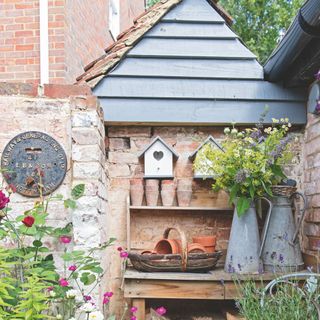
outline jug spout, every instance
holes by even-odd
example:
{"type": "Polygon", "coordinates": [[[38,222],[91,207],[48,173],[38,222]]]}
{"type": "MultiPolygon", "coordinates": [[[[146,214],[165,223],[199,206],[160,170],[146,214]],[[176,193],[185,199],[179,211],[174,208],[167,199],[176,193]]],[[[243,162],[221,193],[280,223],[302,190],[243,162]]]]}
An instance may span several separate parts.
{"type": "Polygon", "coordinates": [[[273,206],[272,202],[268,199],[264,197],[259,198],[263,200],[264,200],[268,203],[269,207],[266,219],[265,226],[263,230],[263,232],[261,240],[261,244],[259,253],[259,257],[263,256],[262,255],[262,254],[266,240],[267,235],[270,224],[270,220],[272,212],[273,206]]]}

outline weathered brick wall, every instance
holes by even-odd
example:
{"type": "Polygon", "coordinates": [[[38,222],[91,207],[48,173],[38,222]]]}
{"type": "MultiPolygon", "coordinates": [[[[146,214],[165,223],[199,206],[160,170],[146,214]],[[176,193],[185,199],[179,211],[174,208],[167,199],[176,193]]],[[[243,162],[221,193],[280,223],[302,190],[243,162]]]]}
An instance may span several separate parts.
{"type": "MultiPolygon", "coordinates": [[[[86,187],[84,196],[78,202],[76,210],[66,210],[61,202],[53,201],[49,207],[49,224],[58,227],[65,226],[67,222],[72,222],[74,227],[74,244],[76,248],[85,249],[97,245],[106,240],[107,236],[104,229],[106,214],[105,160],[104,131],[103,117],[96,97],[91,96],[89,88],[67,85],[51,85],[45,86],[43,95],[39,96],[36,86],[29,84],[10,84],[0,83],[0,108],[2,112],[2,120],[0,124],[0,156],[6,144],[16,135],[23,132],[32,130],[45,132],[57,140],[63,147],[66,153],[68,162],[67,174],[62,184],[54,193],[62,194],[66,197],[70,197],[70,192],[73,186],[80,183],[85,183],[86,187]]],[[[28,209],[32,208],[35,199],[21,196],[15,192],[10,203],[13,209],[11,214],[20,215],[28,209]]],[[[52,246],[58,252],[63,249],[61,244],[57,243],[52,246]]]]}
{"type": "MultiPolygon", "coordinates": [[[[110,45],[113,40],[109,33],[108,20],[109,0],[76,0],[72,1],[60,0],[50,0],[49,5],[49,21],[48,25],[49,39],[49,71],[50,83],[74,83],[76,78],[83,72],[83,67],[104,53],[104,49],[110,45]]],[[[39,83],[40,71],[40,41],[39,18],[39,0],[0,0],[0,81],[18,82],[18,81],[39,83]]],[[[121,1],[121,32],[132,24],[132,19],[144,10],[144,0],[121,1]]]]}
{"type": "Polygon", "coordinates": [[[308,200],[308,209],[304,225],[304,233],[307,237],[306,248],[306,252],[314,256],[319,256],[320,244],[320,117],[313,114],[308,114],[308,122],[306,129],[304,142],[304,191],[308,200]]]}

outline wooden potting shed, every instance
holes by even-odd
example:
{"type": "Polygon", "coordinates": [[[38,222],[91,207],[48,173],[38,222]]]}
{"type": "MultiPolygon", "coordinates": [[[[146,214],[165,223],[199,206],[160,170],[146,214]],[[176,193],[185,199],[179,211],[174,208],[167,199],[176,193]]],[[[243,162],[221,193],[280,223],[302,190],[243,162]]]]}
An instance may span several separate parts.
{"type": "MultiPolygon", "coordinates": [[[[284,88],[282,84],[269,82],[264,79],[264,70],[257,60],[255,56],[232,30],[232,18],[216,2],[209,0],[162,0],[135,20],[134,25],[118,37],[118,41],[106,50],[106,54],[87,66],[83,75],[78,78],[78,83],[88,83],[92,88],[94,93],[99,99],[104,111],[105,123],[107,127],[159,126],[174,127],[220,127],[234,121],[239,125],[252,125],[257,123],[266,105],[270,108],[265,122],[271,122],[272,118],[289,118],[293,124],[300,126],[306,124],[306,90],[297,88],[291,89],[284,88]]],[[[125,274],[124,287],[124,297],[133,299],[133,303],[139,308],[139,319],[145,319],[145,299],[165,298],[170,299],[204,299],[213,300],[234,299],[237,294],[232,278],[221,269],[205,274],[167,273],[144,273],[129,269],[125,274]]],[[[225,206],[215,206],[201,205],[201,199],[192,203],[190,208],[175,207],[171,208],[142,206],[134,207],[127,203],[127,241],[130,246],[130,222],[136,214],[160,215],[164,212],[169,215],[176,215],[183,219],[184,215],[225,214],[230,216],[231,210],[225,206]]],[[[274,277],[265,273],[263,278],[266,282],[274,277]]],[[[184,156],[188,160],[193,151],[184,156]]]]}

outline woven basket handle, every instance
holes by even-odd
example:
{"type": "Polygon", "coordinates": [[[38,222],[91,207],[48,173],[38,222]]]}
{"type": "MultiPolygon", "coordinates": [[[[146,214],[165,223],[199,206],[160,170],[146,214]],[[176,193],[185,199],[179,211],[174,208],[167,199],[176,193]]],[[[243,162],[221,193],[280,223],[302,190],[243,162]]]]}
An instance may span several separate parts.
{"type": "Polygon", "coordinates": [[[163,237],[164,239],[168,239],[170,231],[174,230],[175,231],[179,234],[181,242],[182,250],[181,256],[182,258],[182,271],[186,271],[187,267],[187,241],[186,236],[184,232],[178,228],[172,227],[168,227],[164,232],[163,237]]]}

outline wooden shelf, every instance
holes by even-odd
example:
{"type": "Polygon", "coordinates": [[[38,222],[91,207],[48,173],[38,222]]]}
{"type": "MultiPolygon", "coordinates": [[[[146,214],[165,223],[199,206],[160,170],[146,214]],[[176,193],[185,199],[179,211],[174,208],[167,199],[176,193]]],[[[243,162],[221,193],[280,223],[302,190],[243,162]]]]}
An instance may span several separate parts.
{"type": "Polygon", "coordinates": [[[130,206],[129,209],[133,211],[150,210],[169,211],[216,211],[220,212],[224,211],[233,212],[233,208],[229,207],[224,208],[220,207],[184,207],[174,206],[170,207],[160,206],[130,206]]]}

